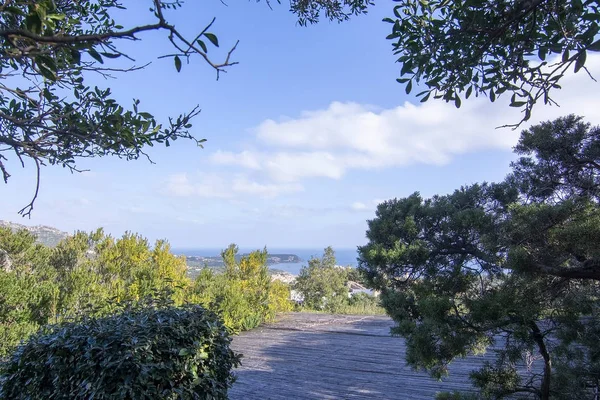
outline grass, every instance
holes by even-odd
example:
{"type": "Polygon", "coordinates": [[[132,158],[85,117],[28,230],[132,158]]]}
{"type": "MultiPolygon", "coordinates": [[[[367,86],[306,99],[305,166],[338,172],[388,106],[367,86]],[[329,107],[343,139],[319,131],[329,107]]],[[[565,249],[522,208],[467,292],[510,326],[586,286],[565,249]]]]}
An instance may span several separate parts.
{"type": "Polygon", "coordinates": [[[386,313],[384,309],[380,306],[371,304],[357,303],[359,304],[348,304],[343,306],[338,310],[336,310],[338,314],[359,315],[385,315],[386,313]]]}
{"type": "Polygon", "coordinates": [[[333,310],[317,310],[306,307],[298,307],[297,311],[304,312],[330,314],[328,313],[351,315],[385,315],[386,313],[384,308],[380,306],[377,298],[368,295],[364,295],[350,300],[346,303],[338,306],[333,310]]]}

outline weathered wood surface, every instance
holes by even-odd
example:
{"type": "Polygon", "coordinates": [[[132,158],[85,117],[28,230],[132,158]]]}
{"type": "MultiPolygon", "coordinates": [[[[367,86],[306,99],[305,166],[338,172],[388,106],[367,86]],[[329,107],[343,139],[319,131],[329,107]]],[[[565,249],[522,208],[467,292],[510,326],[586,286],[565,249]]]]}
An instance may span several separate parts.
{"type": "Polygon", "coordinates": [[[441,382],[431,379],[427,373],[416,372],[406,365],[404,339],[389,336],[392,320],[384,316],[349,316],[302,313],[290,313],[281,316],[278,322],[242,334],[234,338],[232,347],[234,351],[243,353],[242,366],[237,370],[238,380],[229,393],[232,400],[271,399],[431,399],[440,391],[469,390],[469,372],[493,357],[493,353],[455,361],[451,366],[449,377],[441,382]]]}

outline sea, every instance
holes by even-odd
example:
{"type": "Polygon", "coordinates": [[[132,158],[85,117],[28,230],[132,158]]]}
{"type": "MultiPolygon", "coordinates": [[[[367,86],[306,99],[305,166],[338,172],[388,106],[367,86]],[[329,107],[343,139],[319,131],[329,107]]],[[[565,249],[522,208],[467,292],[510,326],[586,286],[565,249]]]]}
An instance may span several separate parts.
{"type": "MultiPolygon", "coordinates": [[[[271,264],[269,268],[285,271],[295,275],[299,274],[301,268],[307,265],[307,261],[312,257],[321,257],[323,253],[323,249],[293,248],[268,248],[269,253],[274,254],[296,254],[301,260],[301,262],[295,263],[289,263],[271,264]]],[[[337,265],[356,267],[358,254],[356,248],[334,248],[337,265]]],[[[210,257],[220,255],[222,249],[218,248],[173,248],[172,252],[177,255],[210,257]]],[[[255,248],[246,248],[240,247],[239,252],[241,254],[248,253],[257,249],[255,248]]]]}

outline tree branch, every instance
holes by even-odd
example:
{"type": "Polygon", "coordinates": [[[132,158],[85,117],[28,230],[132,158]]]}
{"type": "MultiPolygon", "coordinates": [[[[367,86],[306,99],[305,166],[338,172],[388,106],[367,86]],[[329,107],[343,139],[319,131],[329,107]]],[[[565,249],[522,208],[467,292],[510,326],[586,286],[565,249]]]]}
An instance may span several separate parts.
{"type": "Polygon", "coordinates": [[[600,281],[600,269],[596,263],[592,263],[592,260],[587,260],[582,267],[569,268],[557,267],[553,267],[540,263],[533,263],[534,268],[539,272],[548,275],[572,279],[590,279],[600,281]]]}
{"type": "Polygon", "coordinates": [[[36,177],[36,187],[34,195],[32,199],[28,205],[21,209],[18,213],[24,217],[26,216],[30,218],[31,218],[31,212],[32,212],[34,208],[34,204],[37,198],[39,193],[40,181],[40,164],[39,160],[35,157],[31,157],[35,160],[37,172],[36,177]]]}
{"type": "Polygon", "coordinates": [[[133,28],[129,30],[118,32],[107,32],[102,34],[84,35],[71,35],[49,36],[39,35],[23,29],[10,29],[0,30],[0,36],[9,39],[14,36],[31,39],[36,42],[50,44],[67,44],[96,43],[115,38],[130,38],[135,39],[135,34],[137,33],[162,29],[169,29],[173,27],[163,22],[146,25],[133,28]]]}

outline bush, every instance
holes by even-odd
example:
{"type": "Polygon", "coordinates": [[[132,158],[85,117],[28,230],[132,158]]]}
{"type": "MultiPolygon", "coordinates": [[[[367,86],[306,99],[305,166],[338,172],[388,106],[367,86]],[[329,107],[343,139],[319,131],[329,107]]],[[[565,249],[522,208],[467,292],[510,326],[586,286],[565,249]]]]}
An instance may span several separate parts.
{"type": "Polygon", "coordinates": [[[241,257],[237,256],[238,250],[237,246],[232,244],[222,252],[225,268],[224,274],[217,274],[207,269],[203,269],[196,279],[192,288],[189,299],[219,313],[225,324],[232,332],[237,332],[252,329],[265,322],[272,321],[278,312],[290,311],[292,307],[289,297],[289,287],[281,282],[272,282],[268,272],[266,249],[259,251],[255,251],[241,257]]]}
{"type": "Polygon", "coordinates": [[[335,253],[331,247],[327,247],[324,251],[322,258],[314,257],[308,261],[308,266],[303,266],[295,282],[294,289],[301,293],[304,299],[304,306],[309,309],[337,313],[348,302],[347,269],[336,267],[335,253]]]}
{"type": "Polygon", "coordinates": [[[347,304],[341,306],[337,312],[341,314],[353,314],[370,315],[385,314],[385,310],[381,307],[379,298],[367,293],[354,293],[348,300],[347,304]]]}
{"type": "Polygon", "coordinates": [[[293,310],[293,304],[290,300],[290,289],[289,285],[283,282],[277,280],[273,280],[270,284],[269,291],[269,309],[271,314],[273,315],[279,312],[288,312],[293,310]]]}
{"type": "Polygon", "coordinates": [[[0,359],[10,353],[17,344],[46,324],[56,324],[90,312],[95,316],[106,316],[112,311],[114,303],[125,303],[142,299],[158,291],[169,290],[176,304],[182,304],[192,283],[186,275],[186,263],[184,258],[174,256],[166,242],[157,241],[153,247],[141,236],[127,233],[118,239],[108,236],[101,230],[89,234],[81,232],[65,239],[53,248],[35,243],[35,236],[25,230],[13,232],[8,228],[0,227],[0,359]]]}
{"type": "Polygon", "coordinates": [[[66,323],[50,327],[30,337],[27,342],[19,346],[1,368],[0,383],[0,398],[13,399],[89,399],[146,399],[150,398],[171,399],[225,399],[229,388],[235,379],[231,369],[239,365],[240,356],[234,354],[229,347],[231,339],[226,329],[215,314],[197,305],[186,305],[178,308],[168,304],[158,305],[146,303],[135,307],[129,307],[118,314],[102,318],[84,318],[80,323],[66,323]]]}

